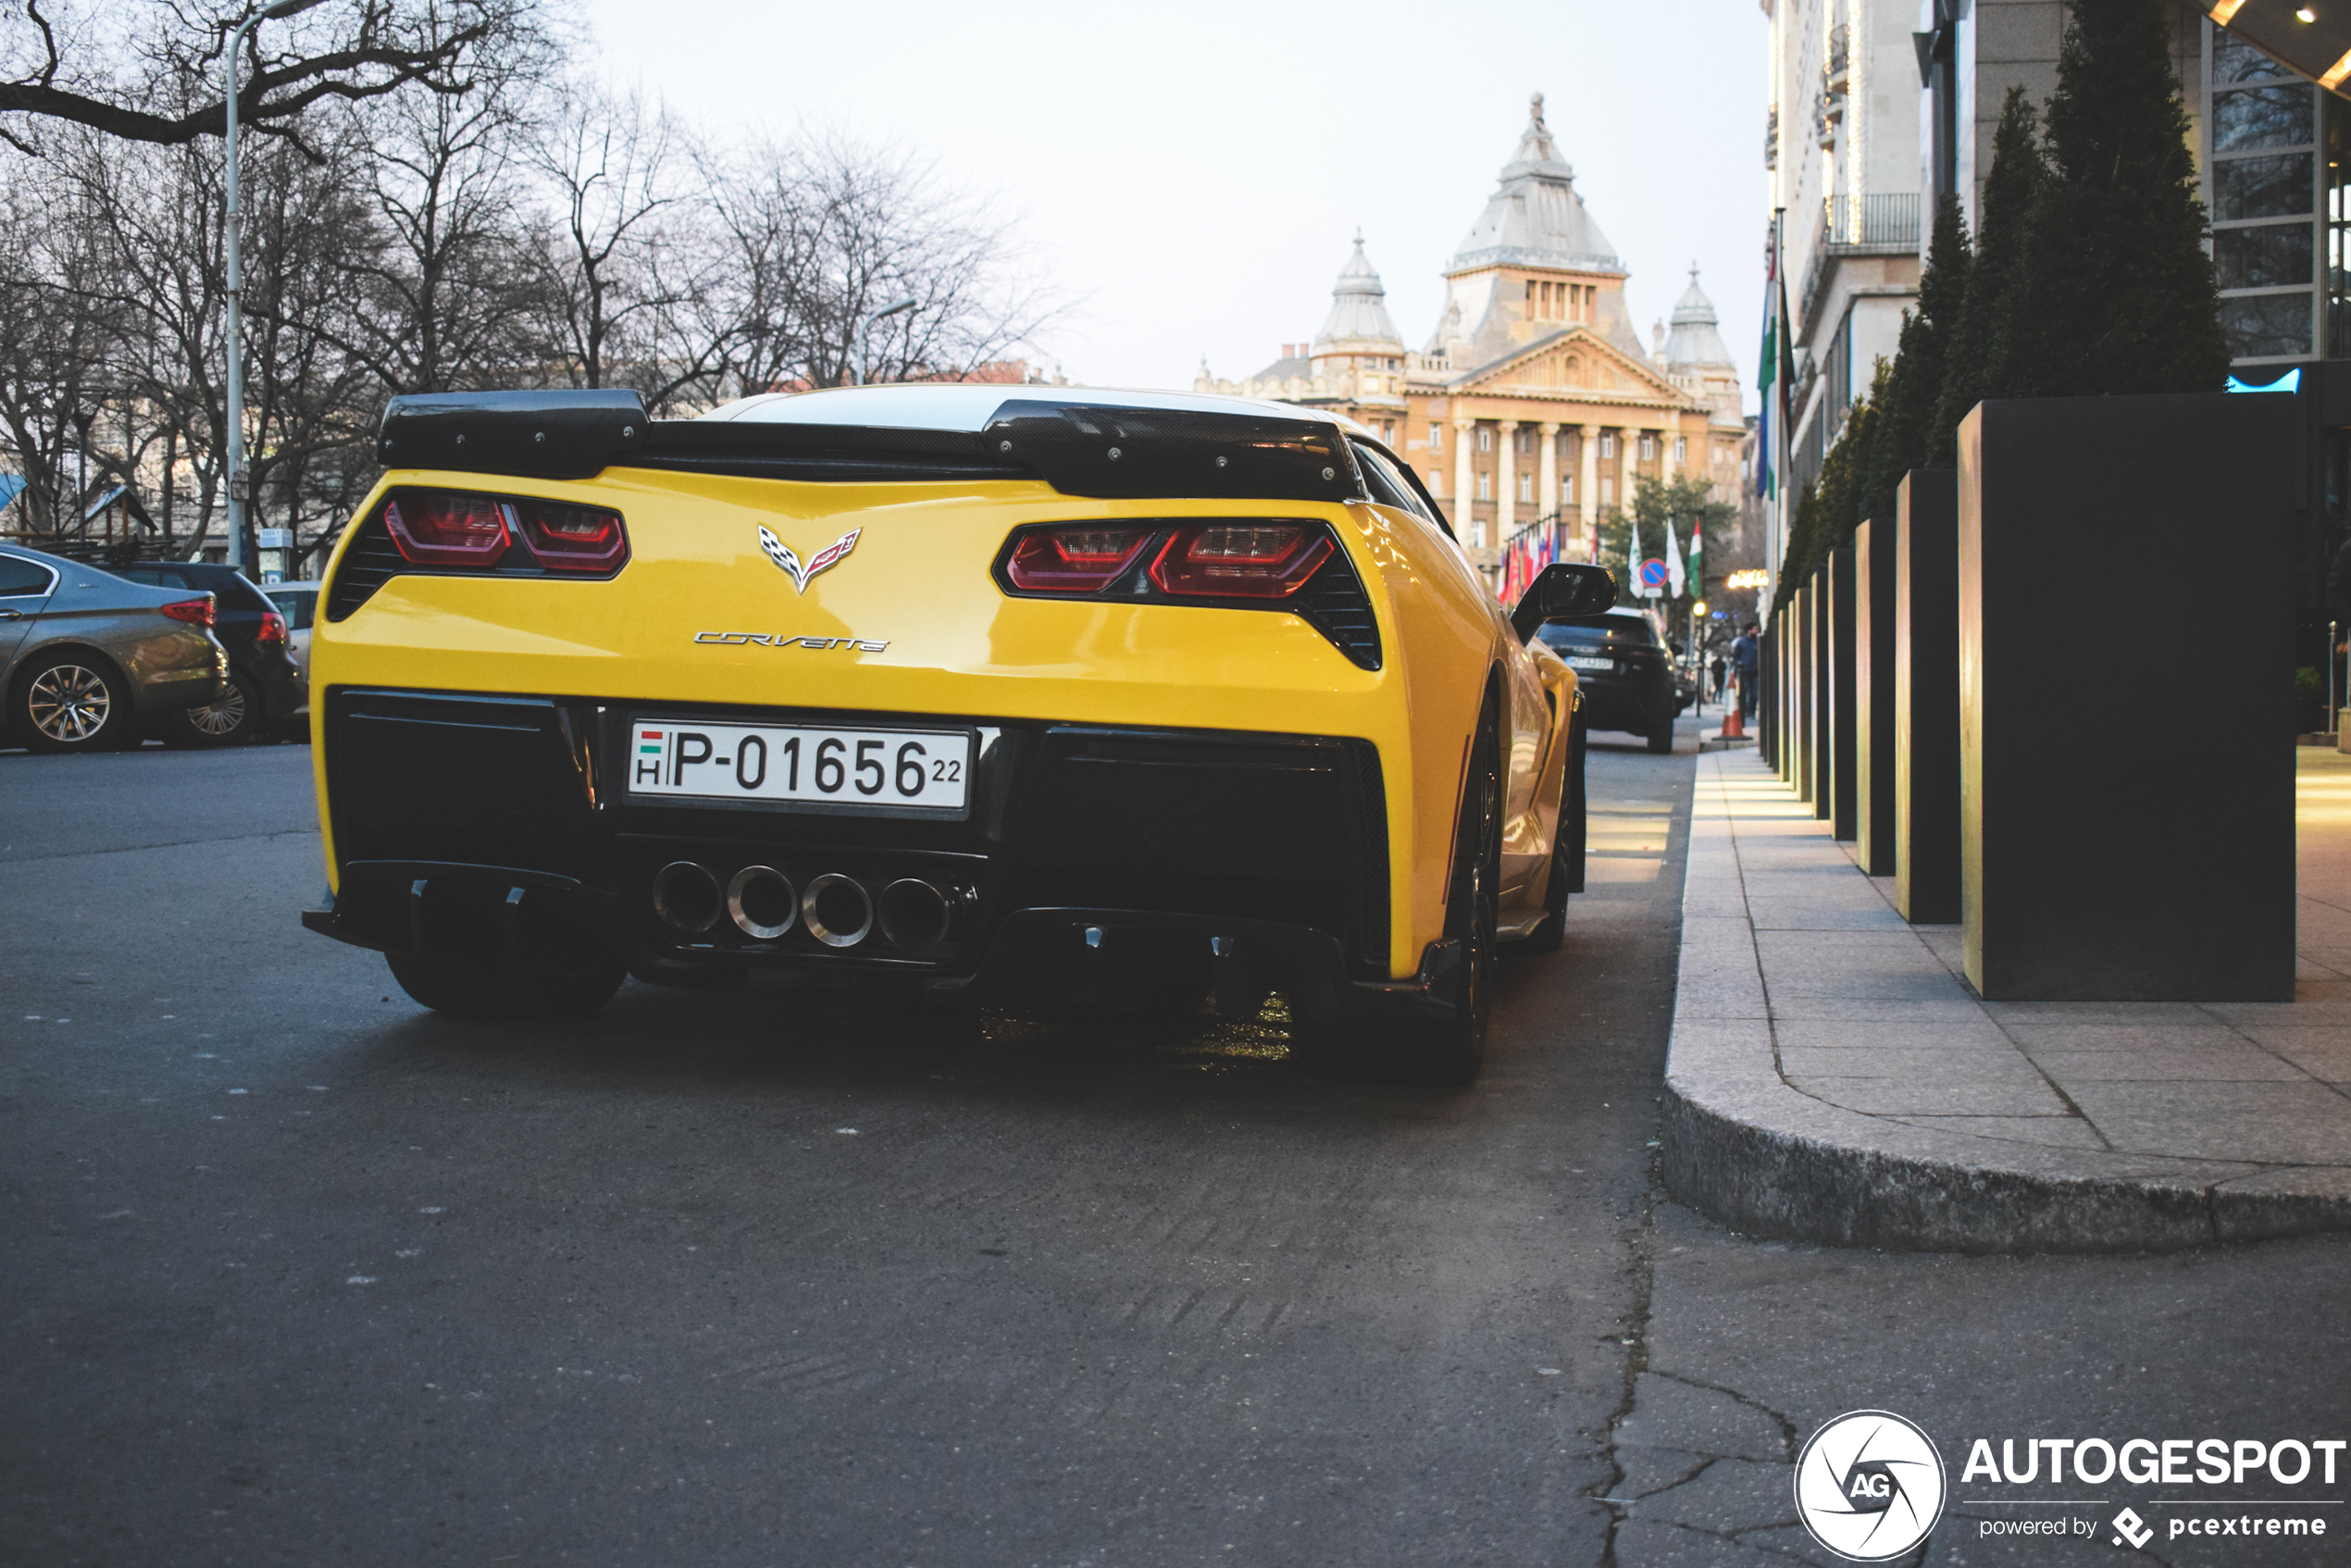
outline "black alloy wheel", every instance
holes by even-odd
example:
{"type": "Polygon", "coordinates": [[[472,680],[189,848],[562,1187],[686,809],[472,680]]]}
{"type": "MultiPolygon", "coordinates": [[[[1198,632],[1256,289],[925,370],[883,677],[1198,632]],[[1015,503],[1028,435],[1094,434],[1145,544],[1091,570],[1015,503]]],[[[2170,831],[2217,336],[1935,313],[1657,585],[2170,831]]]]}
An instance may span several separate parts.
{"type": "Polygon", "coordinates": [[[264,711],[260,693],[248,678],[232,670],[220,693],[209,703],[174,711],[164,720],[163,736],[168,743],[179,746],[213,747],[243,744],[252,740],[261,724],[264,711]]]}
{"type": "Polygon", "coordinates": [[[1561,797],[1555,826],[1546,888],[1544,923],[1517,947],[1518,952],[1532,954],[1554,953],[1563,949],[1569,896],[1582,888],[1586,833],[1584,768],[1586,751],[1584,728],[1580,716],[1572,719],[1567,755],[1562,768],[1561,797]]]}
{"type": "Polygon", "coordinates": [[[601,1010],[616,991],[627,971],[617,959],[602,959],[591,969],[576,971],[528,968],[508,964],[471,965],[401,953],[386,953],[387,962],[400,988],[416,1002],[435,1011],[474,1018],[555,1021],[585,1018],[601,1010]]]}
{"type": "Polygon", "coordinates": [[[66,650],[42,657],[19,678],[9,701],[9,728],[31,751],[56,753],[108,751],[130,742],[132,738],[132,708],[124,680],[98,658],[66,650]]]}

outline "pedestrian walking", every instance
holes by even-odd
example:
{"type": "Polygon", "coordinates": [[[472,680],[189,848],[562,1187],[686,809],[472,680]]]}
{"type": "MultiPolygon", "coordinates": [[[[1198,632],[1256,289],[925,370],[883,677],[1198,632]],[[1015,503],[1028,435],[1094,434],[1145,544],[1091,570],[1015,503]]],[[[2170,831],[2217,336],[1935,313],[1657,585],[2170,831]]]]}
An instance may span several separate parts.
{"type": "Polygon", "coordinates": [[[1743,723],[1753,716],[1755,703],[1755,689],[1760,664],[1759,626],[1749,621],[1734,641],[1731,649],[1732,662],[1737,687],[1737,703],[1743,723]]]}

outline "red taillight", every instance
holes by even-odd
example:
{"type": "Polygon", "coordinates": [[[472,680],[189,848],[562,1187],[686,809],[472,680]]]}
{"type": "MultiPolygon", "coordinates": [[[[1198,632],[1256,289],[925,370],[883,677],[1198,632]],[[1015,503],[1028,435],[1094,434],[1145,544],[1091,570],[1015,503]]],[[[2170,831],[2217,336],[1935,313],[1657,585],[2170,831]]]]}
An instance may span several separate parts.
{"type": "Polygon", "coordinates": [[[1030,591],[1097,592],[1110,586],[1132,566],[1152,536],[1150,529],[1093,525],[1034,531],[1022,537],[1004,570],[1014,588],[1030,591]]]}
{"type": "Polygon", "coordinates": [[[1188,525],[1176,530],[1150,567],[1151,580],[1164,593],[1188,596],[1282,599],[1295,593],[1336,549],[1331,539],[1320,529],[1304,524],[1248,522],[1188,525]]]}
{"type": "Polygon", "coordinates": [[[606,572],[621,565],[627,555],[628,544],[622,518],[613,512],[534,500],[522,500],[507,504],[508,516],[541,564],[554,571],[606,572]]]}
{"type": "Polygon", "coordinates": [[[484,497],[458,494],[411,492],[386,501],[383,518],[401,555],[412,564],[480,567],[492,566],[504,555],[511,541],[504,505],[484,497]]]}
{"type": "Polygon", "coordinates": [[[176,620],[210,628],[216,625],[215,601],[210,594],[160,606],[162,614],[176,620]]]}
{"type": "Polygon", "coordinates": [[[265,612],[255,637],[256,643],[285,643],[288,636],[287,626],[281,615],[274,611],[265,612]]]}

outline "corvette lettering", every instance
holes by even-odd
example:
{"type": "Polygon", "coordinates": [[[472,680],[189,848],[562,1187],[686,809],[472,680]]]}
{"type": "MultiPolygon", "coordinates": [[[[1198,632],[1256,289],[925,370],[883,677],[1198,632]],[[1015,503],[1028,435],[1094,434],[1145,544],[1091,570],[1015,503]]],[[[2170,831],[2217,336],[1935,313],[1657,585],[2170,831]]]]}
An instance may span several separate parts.
{"type": "Polygon", "coordinates": [[[777,648],[803,648],[818,650],[843,649],[865,653],[882,653],[889,646],[889,641],[836,637],[793,636],[761,633],[703,631],[694,634],[692,641],[700,644],[732,645],[753,644],[777,648]]]}

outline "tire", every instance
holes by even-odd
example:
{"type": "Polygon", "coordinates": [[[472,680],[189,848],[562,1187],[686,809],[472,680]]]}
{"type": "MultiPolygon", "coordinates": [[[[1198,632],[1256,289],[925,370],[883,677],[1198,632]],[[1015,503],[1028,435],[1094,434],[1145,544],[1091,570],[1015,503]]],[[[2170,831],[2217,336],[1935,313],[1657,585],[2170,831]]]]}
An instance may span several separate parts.
{"type": "Polygon", "coordinates": [[[1453,876],[1448,898],[1447,940],[1459,943],[1459,958],[1435,989],[1437,998],[1451,1002],[1451,1016],[1443,1020],[1399,1019],[1356,1025],[1338,1021],[1300,1026],[1299,1040],[1307,1067],[1321,1076],[1429,1086],[1456,1087],[1474,1081],[1483,1064],[1497,966],[1502,809],[1498,715],[1489,703],[1472,749],[1453,858],[1453,876]]]}
{"type": "Polygon", "coordinates": [[[1569,753],[1562,770],[1561,797],[1554,834],[1553,853],[1546,889],[1544,924],[1516,950],[1530,954],[1553,954],[1563,948],[1569,895],[1582,889],[1586,836],[1586,802],[1583,772],[1586,752],[1581,720],[1571,720],[1569,753]]]}
{"type": "Polygon", "coordinates": [[[627,971],[616,960],[606,960],[586,972],[522,969],[504,965],[478,967],[404,954],[386,953],[387,962],[397,983],[414,1001],[432,1010],[467,1017],[517,1020],[569,1020],[588,1017],[603,1007],[616,990],[627,971]]]}
{"type": "Polygon", "coordinates": [[[168,744],[188,747],[216,747],[243,744],[253,740],[265,722],[261,694],[249,678],[232,670],[221,693],[208,703],[171,711],[163,721],[162,735],[168,744]]]}
{"type": "Polygon", "coordinates": [[[134,740],[134,718],[127,683],[101,657],[70,651],[61,651],[38,658],[19,680],[9,699],[8,726],[30,751],[55,753],[100,752],[117,749],[134,740]]]}

